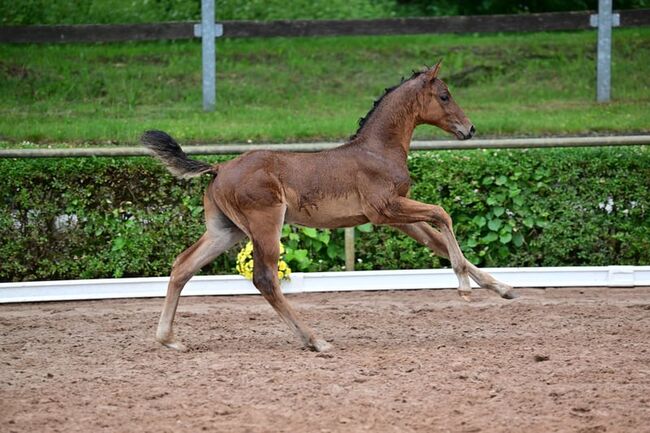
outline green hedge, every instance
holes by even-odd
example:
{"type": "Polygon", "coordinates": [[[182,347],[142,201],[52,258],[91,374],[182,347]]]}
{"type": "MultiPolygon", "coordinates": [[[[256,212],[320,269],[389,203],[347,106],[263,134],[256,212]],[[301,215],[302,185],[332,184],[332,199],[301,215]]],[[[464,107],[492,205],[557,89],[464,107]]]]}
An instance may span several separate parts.
{"type": "MultiPolygon", "coordinates": [[[[413,153],[410,160],[411,173],[414,183],[411,196],[418,200],[441,204],[449,212],[455,222],[455,232],[463,250],[470,260],[483,266],[568,266],[573,265],[650,264],[650,152],[647,148],[627,147],[620,148],[554,149],[413,153]]],[[[382,228],[371,236],[366,236],[357,244],[362,262],[358,267],[363,269],[392,268],[422,268],[431,266],[433,257],[411,240],[395,236],[392,231],[382,228]]],[[[434,258],[433,265],[438,266],[440,262],[434,258]]]]}
{"type": "MultiPolygon", "coordinates": [[[[549,266],[631,264],[650,264],[650,150],[640,147],[611,148],[426,152],[413,152],[409,159],[413,181],[412,198],[444,206],[454,219],[457,236],[468,258],[481,266],[549,266]]],[[[0,186],[1,211],[0,216],[0,280],[5,281],[168,275],[173,258],[202,234],[202,193],[209,179],[175,180],[152,158],[98,159],[1,159],[0,169],[4,179],[0,186]]],[[[389,228],[365,228],[357,234],[357,269],[401,269],[448,265],[405,236],[389,228]]],[[[342,231],[319,231],[285,228],[284,234],[293,270],[320,270],[343,268],[342,231]]],[[[237,247],[203,270],[207,273],[233,273],[237,247]]]]}

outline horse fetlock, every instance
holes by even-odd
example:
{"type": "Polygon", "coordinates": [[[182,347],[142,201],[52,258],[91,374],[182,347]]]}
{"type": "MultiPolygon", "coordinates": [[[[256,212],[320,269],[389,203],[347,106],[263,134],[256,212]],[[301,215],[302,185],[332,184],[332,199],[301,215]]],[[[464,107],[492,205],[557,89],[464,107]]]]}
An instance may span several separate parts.
{"type": "Polygon", "coordinates": [[[496,280],[492,279],[491,281],[486,284],[482,285],[483,288],[488,289],[497,293],[504,299],[514,299],[519,296],[514,291],[513,287],[507,284],[500,282],[496,280]]]}
{"type": "Polygon", "coordinates": [[[174,338],[173,334],[168,327],[163,326],[159,326],[156,332],[156,340],[159,342],[164,344],[165,342],[173,340],[174,338]]]}
{"type": "Polygon", "coordinates": [[[466,292],[470,292],[471,290],[471,285],[468,273],[466,272],[460,272],[455,270],[457,269],[454,269],[454,270],[459,282],[459,286],[458,290],[461,291],[466,292]]]}
{"type": "Polygon", "coordinates": [[[471,301],[471,289],[467,290],[466,290],[459,288],[457,292],[458,292],[459,296],[465,300],[466,301],[471,301]]]}
{"type": "Polygon", "coordinates": [[[502,298],[511,300],[514,299],[518,298],[520,295],[515,292],[514,291],[511,287],[510,290],[509,290],[502,294],[501,295],[502,298]]]}
{"type": "Polygon", "coordinates": [[[156,333],[156,341],[165,346],[176,350],[183,351],[187,350],[186,346],[181,343],[177,341],[174,335],[170,330],[160,326],[156,333]]]}
{"type": "Polygon", "coordinates": [[[464,300],[469,301],[471,300],[471,292],[472,290],[468,275],[466,274],[457,274],[459,281],[458,293],[464,300]]]}
{"type": "Polygon", "coordinates": [[[456,275],[459,285],[459,287],[458,285],[460,291],[471,291],[471,281],[468,273],[466,272],[461,272],[454,269],[454,274],[456,275]]]}
{"type": "Polygon", "coordinates": [[[312,350],[318,352],[325,352],[330,350],[333,349],[333,346],[325,341],[326,340],[318,339],[314,339],[308,343],[307,347],[312,350]]]}
{"type": "Polygon", "coordinates": [[[161,342],[161,344],[167,347],[181,352],[185,352],[189,349],[183,344],[177,341],[172,341],[170,342],[161,342]]]}

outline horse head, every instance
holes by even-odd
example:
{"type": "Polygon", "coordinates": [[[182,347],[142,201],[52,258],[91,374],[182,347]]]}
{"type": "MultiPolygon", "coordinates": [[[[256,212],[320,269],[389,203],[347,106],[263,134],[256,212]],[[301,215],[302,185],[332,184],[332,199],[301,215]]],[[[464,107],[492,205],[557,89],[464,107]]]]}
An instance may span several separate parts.
{"type": "Polygon", "coordinates": [[[421,84],[421,102],[418,117],[419,123],[424,123],[436,126],[456,136],[457,139],[464,140],[471,138],[475,133],[475,128],[472,123],[452,97],[445,82],[438,78],[441,62],[440,60],[434,67],[430,68],[422,73],[417,77],[421,84]]]}

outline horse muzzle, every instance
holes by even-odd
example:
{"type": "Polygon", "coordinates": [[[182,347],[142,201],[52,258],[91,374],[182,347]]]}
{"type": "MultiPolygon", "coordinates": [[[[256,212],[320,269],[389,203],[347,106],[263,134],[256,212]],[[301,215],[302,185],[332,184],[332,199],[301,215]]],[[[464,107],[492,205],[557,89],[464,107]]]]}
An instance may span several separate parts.
{"type": "Polygon", "coordinates": [[[458,140],[467,140],[471,138],[475,135],[476,131],[475,127],[472,125],[470,125],[469,128],[460,126],[455,128],[454,133],[454,134],[458,140]]]}

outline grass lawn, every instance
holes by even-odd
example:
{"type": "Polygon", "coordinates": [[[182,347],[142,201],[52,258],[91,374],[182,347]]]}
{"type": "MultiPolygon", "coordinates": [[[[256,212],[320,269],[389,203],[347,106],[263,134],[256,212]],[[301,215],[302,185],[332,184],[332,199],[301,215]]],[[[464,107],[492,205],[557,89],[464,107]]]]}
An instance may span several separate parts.
{"type": "MultiPolygon", "coordinates": [[[[56,145],[133,144],[144,128],[164,129],[185,142],[287,142],[307,140],[343,140],[355,131],[358,119],[368,111],[377,96],[415,69],[443,58],[442,78],[447,81],[456,99],[476,125],[480,136],[525,136],[638,132],[650,132],[650,29],[615,29],[613,53],[613,102],[604,105],[595,103],[595,31],[515,34],[245,39],[218,40],[217,111],[205,114],[201,107],[201,65],[199,41],[110,44],[20,45],[0,44],[0,141],[4,147],[56,145]]],[[[416,130],[416,138],[446,137],[443,133],[427,126],[416,130]]]]}

